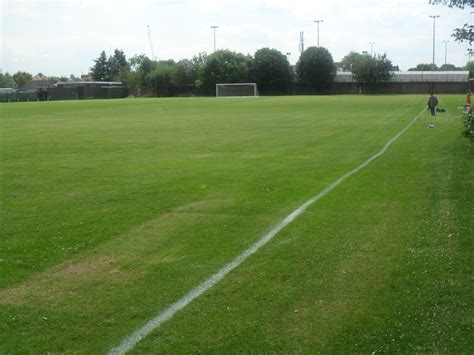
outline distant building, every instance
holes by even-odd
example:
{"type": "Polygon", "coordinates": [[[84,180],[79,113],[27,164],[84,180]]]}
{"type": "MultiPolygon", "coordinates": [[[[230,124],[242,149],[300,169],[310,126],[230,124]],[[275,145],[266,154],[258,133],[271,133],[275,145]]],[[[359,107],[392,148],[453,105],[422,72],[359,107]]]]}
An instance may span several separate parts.
{"type": "Polygon", "coordinates": [[[337,72],[351,72],[352,70],[352,63],[346,62],[337,62],[335,63],[337,70],[337,72]]]}
{"type": "Polygon", "coordinates": [[[93,81],[93,77],[92,74],[88,73],[90,74],[81,75],[81,80],[84,81],[93,81]]]}
{"type": "Polygon", "coordinates": [[[22,91],[33,90],[44,91],[51,87],[54,87],[54,84],[52,84],[47,80],[41,80],[35,79],[37,80],[32,80],[28,81],[19,88],[22,91]]]}
{"type": "MultiPolygon", "coordinates": [[[[469,71],[454,71],[450,72],[434,71],[394,71],[390,82],[397,83],[461,83],[467,83],[469,80],[469,71]]],[[[335,82],[346,83],[356,82],[356,81],[351,72],[338,72],[335,78],[335,82]]]]}
{"type": "Polygon", "coordinates": [[[122,82],[104,81],[81,81],[77,82],[58,82],[55,86],[62,88],[68,88],[87,87],[98,87],[102,88],[115,87],[122,87],[122,82]]]}
{"type": "Polygon", "coordinates": [[[32,77],[32,81],[46,81],[47,79],[47,77],[41,73],[38,73],[38,74],[32,77]]]}

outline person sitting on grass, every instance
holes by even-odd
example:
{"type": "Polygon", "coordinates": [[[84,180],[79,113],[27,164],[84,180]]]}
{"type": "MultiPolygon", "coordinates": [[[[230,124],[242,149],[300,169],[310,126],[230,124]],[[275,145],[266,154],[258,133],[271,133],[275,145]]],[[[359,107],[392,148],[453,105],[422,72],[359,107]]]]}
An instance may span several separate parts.
{"type": "Polygon", "coordinates": [[[430,109],[432,117],[436,115],[435,110],[435,109],[438,104],[438,100],[434,93],[431,93],[431,94],[428,101],[428,109],[430,109]]]}

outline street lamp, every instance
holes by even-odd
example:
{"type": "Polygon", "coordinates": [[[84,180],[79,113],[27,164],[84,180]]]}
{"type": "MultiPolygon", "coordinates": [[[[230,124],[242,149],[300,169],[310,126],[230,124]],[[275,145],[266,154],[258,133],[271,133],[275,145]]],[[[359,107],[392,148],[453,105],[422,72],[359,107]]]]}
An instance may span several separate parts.
{"type": "Polygon", "coordinates": [[[434,70],[435,62],[435,30],[436,18],[438,18],[441,16],[437,15],[431,15],[428,17],[433,18],[433,68],[434,70]]]}
{"type": "Polygon", "coordinates": [[[324,22],[324,20],[315,20],[312,22],[317,23],[317,46],[319,49],[319,29],[320,23],[324,22]]]}
{"type": "Polygon", "coordinates": [[[375,42],[369,42],[369,44],[371,47],[371,53],[370,51],[372,57],[373,55],[373,47],[375,44],[375,42]]]}
{"type": "Polygon", "coordinates": [[[447,49],[449,41],[448,40],[444,40],[443,42],[445,45],[445,66],[447,63],[447,49]]]}
{"type": "Polygon", "coordinates": [[[214,53],[216,50],[216,29],[220,27],[218,26],[214,26],[216,25],[210,27],[213,29],[214,39],[214,53]]]}

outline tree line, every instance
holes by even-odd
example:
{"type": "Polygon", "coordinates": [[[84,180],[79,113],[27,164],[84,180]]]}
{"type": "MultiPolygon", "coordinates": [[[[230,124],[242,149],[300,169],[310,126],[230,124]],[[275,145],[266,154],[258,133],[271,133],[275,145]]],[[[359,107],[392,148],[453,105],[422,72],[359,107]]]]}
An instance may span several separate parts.
{"type": "MultiPolygon", "coordinates": [[[[295,66],[290,65],[287,56],[275,49],[265,48],[257,50],[253,56],[227,50],[219,50],[211,54],[201,53],[189,59],[175,60],[153,60],[143,54],[128,58],[122,50],[116,49],[109,57],[103,50],[95,60],[91,70],[92,78],[97,81],[119,81],[132,90],[144,88],[152,91],[169,86],[193,86],[205,92],[212,92],[217,83],[230,83],[255,82],[262,91],[285,91],[291,83],[301,83],[317,89],[322,89],[334,81],[337,69],[331,54],[325,47],[309,47],[301,55],[295,66]]],[[[370,85],[390,80],[392,71],[397,69],[385,54],[376,56],[351,51],[341,61],[346,70],[351,71],[356,81],[370,85]]],[[[0,73],[0,87],[20,87],[27,81],[32,79],[32,74],[20,71],[13,75],[0,73]]],[[[458,68],[450,64],[439,67],[422,63],[408,70],[469,70],[474,66],[474,62],[469,62],[465,68],[458,68]]],[[[68,77],[43,77],[52,83],[64,81],[80,81],[72,74],[68,77]]]]}
{"type": "MultiPolygon", "coordinates": [[[[172,60],[153,60],[144,55],[133,56],[127,61],[124,52],[116,49],[113,55],[108,57],[103,51],[98,58],[94,60],[94,65],[91,70],[94,80],[115,80],[123,82],[130,89],[135,89],[139,87],[153,89],[171,86],[192,85],[205,91],[212,91],[217,83],[231,83],[256,82],[260,90],[286,90],[289,84],[295,82],[302,83],[317,89],[321,89],[334,81],[337,69],[331,54],[325,47],[309,47],[301,55],[299,60],[295,66],[290,65],[287,56],[275,49],[265,48],[257,50],[253,56],[227,50],[219,50],[211,54],[202,53],[190,59],[184,59],[176,62],[172,60]]],[[[372,83],[388,81],[394,68],[386,55],[374,56],[352,52],[342,60],[350,62],[352,71],[357,81],[372,83]]]]}

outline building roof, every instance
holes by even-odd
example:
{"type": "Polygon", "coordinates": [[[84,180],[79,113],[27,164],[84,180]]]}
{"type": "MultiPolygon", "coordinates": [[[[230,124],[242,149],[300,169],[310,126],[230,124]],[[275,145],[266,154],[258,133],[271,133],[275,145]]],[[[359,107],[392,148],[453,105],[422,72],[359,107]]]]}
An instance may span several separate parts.
{"type": "MultiPolygon", "coordinates": [[[[394,72],[390,82],[469,82],[469,71],[398,71],[399,72],[394,72]]],[[[356,82],[351,72],[337,72],[335,80],[337,82],[347,82],[345,83],[356,82]]]]}
{"type": "Polygon", "coordinates": [[[90,86],[121,86],[123,82],[105,81],[74,81],[72,82],[58,82],[56,86],[67,87],[90,86]]]}
{"type": "Polygon", "coordinates": [[[27,81],[24,85],[21,86],[20,90],[24,91],[27,90],[33,90],[46,89],[50,87],[51,87],[55,86],[46,80],[29,80],[31,81],[27,81]]]}

